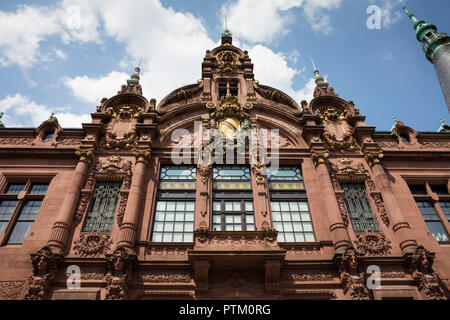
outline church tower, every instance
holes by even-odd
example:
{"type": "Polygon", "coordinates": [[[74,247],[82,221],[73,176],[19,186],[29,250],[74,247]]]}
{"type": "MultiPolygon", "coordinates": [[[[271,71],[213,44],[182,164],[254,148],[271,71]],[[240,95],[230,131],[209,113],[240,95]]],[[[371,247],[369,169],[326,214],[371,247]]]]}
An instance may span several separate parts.
{"type": "Polygon", "coordinates": [[[409,17],[413,22],[417,40],[423,43],[423,49],[429,61],[434,64],[436,71],[439,80],[450,112],[450,37],[445,33],[438,33],[435,25],[426,23],[424,20],[417,19],[414,14],[404,7],[403,8],[409,17]]]}

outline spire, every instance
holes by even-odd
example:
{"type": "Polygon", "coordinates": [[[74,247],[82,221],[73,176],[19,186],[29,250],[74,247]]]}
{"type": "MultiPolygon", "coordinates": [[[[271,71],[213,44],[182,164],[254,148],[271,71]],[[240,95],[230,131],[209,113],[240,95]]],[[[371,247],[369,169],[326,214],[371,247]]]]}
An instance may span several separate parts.
{"type": "Polygon", "coordinates": [[[225,15],[225,29],[223,33],[222,34],[222,45],[226,45],[227,44],[231,45],[232,43],[232,35],[230,31],[229,32],[227,22],[227,18],[225,15]]]}
{"type": "Polygon", "coordinates": [[[318,87],[322,87],[327,88],[329,84],[329,83],[324,81],[324,79],[320,74],[316,67],[312,58],[311,57],[311,61],[314,69],[314,73],[316,78],[315,82],[317,86],[318,87]]]}
{"type": "MultiPolygon", "coordinates": [[[[412,12],[409,11],[406,7],[407,6],[403,6],[403,10],[405,11],[408,16],[413,22],[415,24],[419,21],[412,12]]],[[[416,28],[415,26],[414,28],[416,28]]]]}
{"type": "Polygon", "coordinates": [[[446,123],[442,117],[440,117],[441,124],[442,124],[440,128],[439,128],[437,132],[440,133],[449,133],[450,131],[450,126],[446,124],[446,123]]]}
{"type": "Polygon", "coordinates": [[[141,59],[137,67],[135,68],[133,73],[127,81],[127,84],[122,85],[121,90],[117,93],[120,94],[130,93],[135,94],[142,95],[142,88],[139,82],[140,80],[140,69],[141,59]]]}

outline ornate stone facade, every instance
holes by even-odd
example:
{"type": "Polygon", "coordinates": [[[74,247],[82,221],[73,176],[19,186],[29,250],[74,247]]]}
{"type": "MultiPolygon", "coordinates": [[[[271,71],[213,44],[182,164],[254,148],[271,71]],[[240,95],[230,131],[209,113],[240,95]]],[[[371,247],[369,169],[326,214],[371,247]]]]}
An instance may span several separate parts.
{"type": "Polygon", "coordinates": [[[279,90],[259,83],[254,77],[252,63],[248,53],[232,45],[231,34],[225,33],[220,46],[207,51],[201,67],[202,80],[170,92],[157,106],[154,99],[148,100],[143,96],[138,67],[116,96],[103,99],[92,115],[92,122],[81,129],[63,130],[54,116],[36,129],[15,130],[0,127],[0,199],[21,203],[0,236],[0,299],[51,299],[70,295],[60,291],[67,279],[67,267],[74,264],[80,267],[81,286],[98,291],[98,298],[112,300],[135,299],[335,299],[362,300],[392,298],[400,289],[414,299],[448,299],[450,271],[449,248],[436,240],[428,228],[416,201],[429,201],[441,221],[444,232],[450,233],[446,215],[450,176],[450,133],[420,133],[398,121],[392,133],[378,132],[365,124],[365,119],[353,102],[342,99],[316,70],[316,86],[313,100],[298,102],[279,90]],[[244,157],[244,164],[223,164],[248,167],[248,181],[233,179],[225,181],[238,190],[240,196],[231,199],[231,190],[217,190],[213,175],[216,164],[203,159],[198,164],[196,150],[207,150],[211,145],[215,131],[236,143],[230,158],[244,157]],[[221,203],[214,196],[223,191],[223,199],[248,206],[237,219],[248,219],[249,229],[229,231],[214,229],[221,203]],[[22,204],[29,199],[43,200],[33,225],[21,245],[7,245],[22,204]],[[84,223],[93,210],[96,186],[102,183],[114,183],[115,189],[94,207],[99,220],[108,212],[112,213],[104,230],[84,232],[84,223]],[[182,212],[185,205],[194,206],[186,215],[185,243],[158,238],[163,214],[167,229],[180,227],[181,220],[175,220],[175,212],[182,212]],[[183,171],[185,165],[197,170],[196,180],[170,181],[173,189],[161,187],[160,171],[167,164],[183,171]],[[276,155],[281,167],[300,168],[301,182],[284,175],[283,189],[264,173],[276,155]],[[356,230],[353,224],[355,216],[370,213],[378,230],[356,230]],[[380,267],[382,289],[369,289],[367,282],[372,275],[369,266],[380,267]],[[170,155],[179,142],[194,152],[183,155],[184,165],[174,162],[170,155]],[[360,192],[353,203],[345,193],[346,186],[358,184],[360,192]],[[29,194],[30,186],[48,184],[46,194],[29,194]],[[289,231],[288,219],[292,219],[292,235],[309,233],[307,238],[283,238],[289,231]],[[15,194],[6,192],[11,184],[25,184],[25,189],[15,194]],[[240,132],[258,137],[254,146],[247,145],[249,138],[239,139],[240,132]],[[417,196],[408,185],[422,185],[424,194],[417,196]],[[179,141],[171,141],[177,129],[185,130],[179,141]],[[280,144],[276,147],[277,137],[269,129],[277,129],[280,144]],[[199,139],[194,129],[199,127],[204,130],[199,139]],[[283,204],[283,210],[275,210],[276,202],[283,204]],[[183,206],[173,207],[171,202],[184,202],[183,206]],[[251,152],[256,150],[259,157],[255,162],[251,152]],[[409,146],[403,139],[409,137],[409,146]]]}

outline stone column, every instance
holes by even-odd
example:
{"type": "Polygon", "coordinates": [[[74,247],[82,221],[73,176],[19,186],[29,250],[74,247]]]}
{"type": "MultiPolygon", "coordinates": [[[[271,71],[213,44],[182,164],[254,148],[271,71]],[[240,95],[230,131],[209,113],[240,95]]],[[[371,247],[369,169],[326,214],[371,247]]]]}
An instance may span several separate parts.
{"type": "Polygon", "coordinates": [[[118,241],[117,248],[125,247],[126,248],[133,249],[136,238],[137,228],[137,223],[139,216],[139,212],[141,200],[143,193],[143,185],[144,181],[149,157],[150,157],[150,149],[146,150],[134,150],[133,152],[136,157],[136,162],[134,170],[130,189],[122,225],[121,226],[118,241]]]}
{"type": "Polygon", "coordinates": [[[74,213],[78,203],[83,183],[87,174],[88,168],[94,154],[94,149],[81,149],[76,151],[76,154],[79,158],[74,174],[73,178],[64,199],[56,220],[53,226],[50,238],[48,244],[52,249],[54,253],[63,253],[67,243],[70,227],[72,223],[74,213]]]}
{"type": "Polygon", "coordinates": [[[353,246],[346,227],[343,221],[337,201],[333,186],[326,163],[326,159],[330,156],[328,151],[312,151],[312,159],[316,167],[322,189],[324,205],[330,224],[330,231],[336,252],[343,252],[347,248],[353,246]]]}
{"type": "Polygon", "coordinates": [[[417,242],[415,241],[409,225],[404,217],[399,204],[395,196],[384,169],[381,164],[381,160],[384,154],[380,151],[368,151],[366,154],[366,159],[373,172],[375,181],[382,195],[392,226],[396,238],[403,253],[410,252],[414,250],[417,246],[417,242]]]}

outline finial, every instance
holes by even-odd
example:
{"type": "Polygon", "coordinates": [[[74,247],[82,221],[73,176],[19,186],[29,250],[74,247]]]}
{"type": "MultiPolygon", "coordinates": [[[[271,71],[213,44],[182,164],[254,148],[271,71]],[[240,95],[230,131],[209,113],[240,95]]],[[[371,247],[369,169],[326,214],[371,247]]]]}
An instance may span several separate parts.
{"type": "Polygon", "coordinates": [[[324,79],[320,74],[316,67],[312,58],[311,59],[313,65],[314,71],[314,73],[316,78],[315,82],[318,87],[328,87],[329,83],[324,81],[324,79]]]}
{"type": "Polygon", "coordinates": [[[3,112],[0,112],[0,128],[4,128],[5,126],[2,122],[1,120],[4,114],[3,112]]]}
{"type": "Polygon", "coordinates": [[[392,133],[395,129],[397,125],[398,121],[396,117],[397,116],[393,116],[394,124],[392,128],[391,127],[391,131],[392,133]]]}
{"type": "Polygon", "coordinates": [[[440,117],[441,125],[441,127],[439,128],[437,132],[440,133],[450,132],[450,126],[446,124],[446,123],[442,117],[440,117]]]}
{"type": "Polygon", "coordinates": [[[140,75],[140,67],[142,56],[141,58],[138,65],[139,66],[134,69],[134,73],[131,76],[129,80],[127,80],[127,84],[130,85],[139,85],[140,75]]]}
{"type": "Polygon", "coordinates": [[[49,119],[50,120],[54,118],[55,113],[52,112],[49,119]]]}

